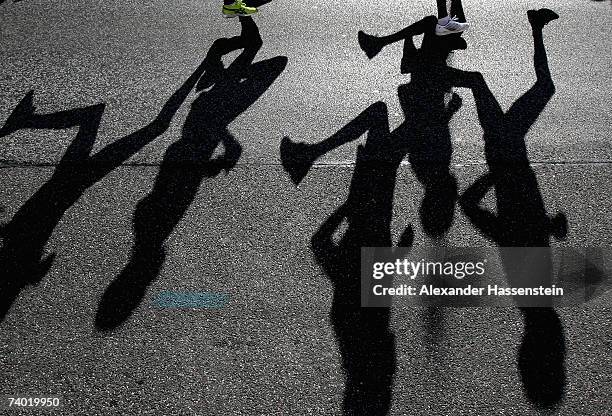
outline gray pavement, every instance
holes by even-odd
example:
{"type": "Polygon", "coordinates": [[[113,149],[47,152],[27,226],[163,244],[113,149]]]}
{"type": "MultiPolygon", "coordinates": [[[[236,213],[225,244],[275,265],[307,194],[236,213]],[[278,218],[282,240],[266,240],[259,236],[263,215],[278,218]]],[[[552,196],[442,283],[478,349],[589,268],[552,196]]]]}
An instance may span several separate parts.
{"type": "MultiPolygon", "coordinates": [[[[189,147],[173,159],[180,167],[164,186],[191,200],[181,201],[171,193],[147,223],[154,230],[178,209],[178,223],[169,228],[164,260],[140,304],[119,328],[106,333],[96,328],[96,310],[107,287],[125,268],[138,237],[132,222],[141,202],[154,188],[165,154],[185,133],[204,94],[190,91],[166,125],[130,135],[148,126],[197,69],[216,39],[239,35],[238,20],[223,20],[215,1],[98,1],[11,0],[0,3],[0,127],[31,89],[37,115],[105,104],[97,133],[82,136],[93,140],[91,154],[102,151],[100,175],[61,164],[64,156],[79,133],[78,126],[65,129],[23,129],[0,138],[0,222],[32,224],[25,247],[41,244],[45,226],[53,225],[41,257],[55,253],[51,267],[38,284],[23,287],[0,325],[1,394],[63,395],[64,407],[56,412],[63,415],[260,415],[341,414],[345,380],[337,339],[329,317],[334,287],[311,253],[310,237],[348,197],[357,146],[364,138],[341,147],[320,158],[297,188],[281,166],[279,147],[282,137],[314,143],[331,136],[375,101],[388,105],[391,129],[403,122],[396,89],[411,78],[398,72],[402,46],[394,44],[369,61],[357,44],[357,32],[389,34],[435,11],[431,0],[391,3],[360,0],[346,2],[278,0],[264,5],[255,20],[264,42],[254,62],[284,56],[287,64],[265,92],[229,124],[229,130],[242,147],[241,158],[230,172],[205,173],[189,194],[181,175],[189,172],[189,147]],[[166,290],[227,293],[231,300],[225,308],[184,311],[154,307],[155,296],[166,290]],[[136,142],[143,144],[111,164],[113,144],[136,142]],[[38,211],[24,209],[36,194],[38,211]]],[[[548,214],[564,212],[568,219],[568,237],[552,245],[608,247],[612,244],[610,106],[610,2],[568,0],[493,2],[465,0],[466,15],[473,25],[465,37],[469,49],[452,54],[452,67],[481,72],[504,111],[533,84],[532,38],[524,11],[540,7],[552,7],[561,17],[543,30],[556,92],[527,135],[526,144],[548,214]]],[[[525,394],[516,361],[524,325],[518,310],[506,308],[442,309],[436,341],[427,334],[425,309],[394,307],[391,317],[397,359],[390,414],[490,415],[560,414],[565,415],[602,415],[611,413],[611,293],[581,306],[559,310],[566,341],[564,396],[554,411],[539,410],[525,394]]],[[[452,167],[462,191],[487,170],[480,127],[472,92],[457,88],[464,104],[450,123],[453,149],[452,167]]],[[[407,161],[398,170],[390,232],[394,243],[409,223],[415,228],[414,245],[433,244],[420,226],[418,210],[424,192],[407,161]]],[[[458,209],[444,243],[459,246],[491,245],[458,209]]],[[[232,103],[217,102],[220,114],[235,104],[231,94],[220,94],[232,103]]],[[[237,52],[224,58],[227,66],[237,52]]]]}

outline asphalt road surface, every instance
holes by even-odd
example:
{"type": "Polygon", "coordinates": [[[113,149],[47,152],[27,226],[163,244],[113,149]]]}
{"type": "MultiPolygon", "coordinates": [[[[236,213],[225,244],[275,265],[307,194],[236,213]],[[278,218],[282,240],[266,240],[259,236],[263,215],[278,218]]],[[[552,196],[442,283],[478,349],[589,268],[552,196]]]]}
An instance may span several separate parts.
{"type": "MultiPolygon", "coordinates": [[[[609,415],[612,407],[612,314],[609,291],[581,306],[557,310],[564,348],[543,358],[555,362],[527,381],[520,348],[527,329],[518,308],[392,308],[388,318],[333,313],[341,290],[318,258],[313,237],[350,195],[359,194],[357,147],[366,143],[366,135],[322,153],[297,187],[281,164],[280,145],[284,136],[295,142],[317,143],[333,135],[376,102],[384,102],[391,130],[401,127],[405,117],[397,90],[415,75],[400,73],[401,43],[391,44],[370,60],[358,46],[357,31],[380,35],[393,33],[435,12],[433,1],[417,0],[396,2],[275,0],[263,5],[240,39],[241,22],[221,17],[220,1],[8,0],[0,2],[0,203],[3,320],[0,324],[0,390],[3,395],[62,396],[61,415],[331,415],[362,406],[353,414],[387,414],[494,415],[556,414],[565,415],[609,415]],[[156,303],[165,292],[224,294],[222,306],[196,309],[163,308],[156,303]],[[232,79],[211,59],[229,51],[221,62],[237,70],[232,79]],[[367,338],[369,329],[375,335],[394,333],[394,344],[367,338]],[[558,391],[547,397],[545,382],[557,383],[558,391]],[[354,397],[344,397],[347,379],[352,379],[354,397]]],[[[550,217],[561,211],[567,217],[567,238],[551,241],[552,246],[609,247],[612,242],[612,158],[610,102],[611,2],[583,0],[527,0],[500,2],[465,0],[465,12],[473,27],[464,36],[468,49],[455,51],[447,60],[453,68],[480,73],[504,112],[535,83],[533,38],[526,10],[552,7],[561,17],[545,27],[543,40],[555,89],[524,138],[536,193],[550,217]]],[[[398,167],[387,218],[390,243],[396,244],[410,224],[414,245],[495,246],[458,207],[443,237],[433,236],[423,224],[423,179],[407,158],[398,167]]],[[[454,87],[463,102],[448,124],[453,148],[449,166],[461,193],[488,170],[481,123],[471,88],[454,87]]],[[[517,203],[527,219],[534,215],[531,205],[517,203]]],[[[489,191],[484,204],[495,208],[494,193],[489,191]]]]}

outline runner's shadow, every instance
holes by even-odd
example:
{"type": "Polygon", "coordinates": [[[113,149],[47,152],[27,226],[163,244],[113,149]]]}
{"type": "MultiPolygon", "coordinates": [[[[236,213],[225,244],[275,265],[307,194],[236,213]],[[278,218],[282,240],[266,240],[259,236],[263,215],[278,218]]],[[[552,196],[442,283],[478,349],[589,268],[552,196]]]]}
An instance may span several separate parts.
{"type": "MultiPolygon", "coordinates": [[[[567,221],[563,213],[550,218],[547,214],[537,180],[528,158],[525,137],[556,91],[550,73],[542,33],[542,27],[556,16],[552,11],[544,9],[537,12],[530,11],[528,14],[534,37],[534,66],[538,81],[504,113],[481,75],[477,73],[472,74],[470,87],[473,91],[480,123],[483,129],[486,161],[490,172],[479,179],[464,192],[460,199],[460,205],[472,224],[486,236],[500,246],[500,254],[509,283],[515,287],[550,287],[552,276],[552,262],[550,248],[550,237],[564,238],[567,232],[567,221]],[[495,191],[497,213],[492,212],[479,205],[490,189],[495,191]],[[512,249],[508,247],[538,248],[538,270],[534,270],[528,251],[512,249]]],[[[521,307],[525,328],[518,358],[518,364],[526,395],[534,405],[544,408],[553,408],[561,402],[564,394],[565,380],[565,342],[561,320],[552,307],[521,307]]],[[[530,299],[516,300],[520,306],[527,306],[530,299]]]]}
{"type": "MultiPolygon", "coordinates": [[[[450,85],[445,74],[450,70],[445,62],[452,50],[466,48],[465,41],[459,37],[438,38],[433,34],[437,18],[430,16],[393,35],[377,38],[359,33],[359,43],[369,57],[375,56],[384,46],[397,41],[404,41],[401,71],[412,73],[411,83],[398,87],[398,96],[406,120],[393,131],[389,130],[387,107],[383,102],[374,103],[331,137],[314,144],[294,142],[285,137],[281,143],[282,165],[296,185],[303,180],[316,160],[338,147],[356,140],[367,132],[365,144],[358,146],[355,165],[347,200],[321,226],[311,239],[312,252],[333,285],[333,297],[330,317],[339,347],[346,378],[343,405],[344,415],[380,415],[388,413],[391,403],[393,380],[396,368],[395,337],[390,328],[390,308],[361,308],[361,247],[392,247],[391,226],[395,186],[402,160],[408,155],[419,180],[425,185],[427,196],[420,211],[422,222],[427,232],[437,235],[442,234],[451,226],[456,194],[456,183],[449,171],[450,157],[450,136],[447,123],[461,105],[461,99],[455,95],[447,102],[450,85]],[[424,33],[423,45],[418,51],[414,46],[413,37],[424,33]]],[[[399,238],[398,246],[411,247],[413,239],[413,229],[409,224],[399,238]]]]}
{"type": "MultiPolygon", "coordinates": [[[[343,401],[343,412],[347,415],[384,415],[390,410],[393,380],[396,368],[395,337],[390,328],[391,308],[362,308],[360,304],[360,257],[361,247],[370,246],[388,247],[392,244],[389,227],[392,209],[393,188],[395,184],[396,170],[399,164],[374,162],[379,150],[374,141],[385,138],[375,132],[368,134],[368,141],[365,146],[359,147],[350,194],[346,202],[324,222],[311,239],[311,247],[314,255],[333,285],[333,296],[330,318],[336,335],[346,379],[343,401]],[[343,223],[347,227],[339,241],[335,242],[335,235],[342,232],[343,223]]],[[[408,230],[402,245],[411,246],[411,234],[408,230]]],[[[382,104],[377,110],[384,111],[382,104]]]]}
{"type": "Polygon", "coordinates": [[[277,57],[254,63],[254,59],[263,44],[257,27],[251,18],[240,17],[241,35],[236,37],[216,40],[207,55],[207,71],[198,83],[196,89],[201,92],[192,104],[183,127],[181,138],[170,146],[166,152],[151,192],[138,203],[133,217],[134,243],[130,259],[124,269],[107,288],[100,302],[96,317],[96,325],[99,330],[112,330],[128,319],[131,314],[141,301],[149,284],[157,277],[163,264],[166,252],[164,244],[193,201],[204,178],[213,178],[222,171],[229,172],[239,160],[242,150],[241,146],[228,130],[228,125],[261,97],[283,71],[287,63],[286,57],[277,57]],[[225,69],[221,57],[240,48],[244,51],[225,69]],[[213,156],[220,145],[225,150],[221,156],[213,156]]]}
{"type": "Polygon", "coordinates": [[[133,133],[117,140],[93,155],[89,155],[95,142],[105,105],[101,104],[48,114],[37,114],[33,100],[34,92],[30,91],[15,108],[0,131],[0,138],[22,129],[51,129],[60,130],[78,127],[77,136],[71,143],[54,170],[51,178],[38,189],[0,230],[3,243],[0,252],[0,323],[23,288],[31,284],[36,284],[44,278],[52,264],[55,254],[44,257],[44,249],[55,228],[67,210],[91,187],[167,130],[175,114],[204,71],[206,66],[204,61],[176,92],[172,95],[152,122],[133,133]]]}

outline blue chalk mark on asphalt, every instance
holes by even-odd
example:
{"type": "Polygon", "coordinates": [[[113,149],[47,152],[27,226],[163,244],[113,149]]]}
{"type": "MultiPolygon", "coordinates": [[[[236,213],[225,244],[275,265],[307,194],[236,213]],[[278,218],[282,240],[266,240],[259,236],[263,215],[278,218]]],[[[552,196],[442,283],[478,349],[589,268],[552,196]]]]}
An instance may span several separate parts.
{"type": "Polygon", "coordinates": [[[229,294],[202,292],[189,292],[167,291],[161,291],[154,300],[153,303],[156,307],[162,308],[175,309],[198,308],[207,309],[215,309],[222,308],[228,305],[229,301],[229,294]]]}

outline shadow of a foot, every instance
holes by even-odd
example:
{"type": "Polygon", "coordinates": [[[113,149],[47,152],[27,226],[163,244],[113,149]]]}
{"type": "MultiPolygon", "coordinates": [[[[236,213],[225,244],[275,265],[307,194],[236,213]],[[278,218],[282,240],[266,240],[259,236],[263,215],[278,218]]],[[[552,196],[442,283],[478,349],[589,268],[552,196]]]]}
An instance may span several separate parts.
{"type": "Polygon", "coordinates": [[[283,168],[289,175],[293,183],[297,185],[302,181],[309,171],[317,157],[311,150],[311,147],[305,143],[293,142],[289,137],[284,137],[281,142],[280,147],[280,155],[283,168]]]}

